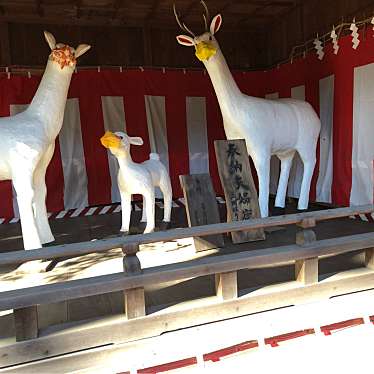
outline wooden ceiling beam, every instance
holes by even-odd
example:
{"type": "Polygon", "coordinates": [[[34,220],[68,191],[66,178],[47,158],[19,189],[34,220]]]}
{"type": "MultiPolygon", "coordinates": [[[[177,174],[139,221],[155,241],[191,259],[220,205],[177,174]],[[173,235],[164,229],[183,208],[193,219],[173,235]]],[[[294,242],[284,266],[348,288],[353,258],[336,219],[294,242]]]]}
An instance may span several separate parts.
{"type": "Polygon", "coordinates": [[[81,8],[82,0],[76,0],[75,3],[76,13],[76,17],[78,20],[81,16],[81,8]]]}
{"type": "Polygon", "coordinates": [[[36,10],[38,14],[40,17],[44,17],[43,0],[37,0],[36,3],[36,10]]]}
{"type": "MultiPolygon", "coordinates": [[[[254,18],[259,19],[257,18],[272,19],[275,17],[278,17],[278,15],[273,17],[272,15],[268,16],[259,14],[260,12],[269,7],[274,6],[274,4],[280,4],[280,3],[273,1],[268,1],[262,2],[254,1],[250,3],[260,3],[260,5],[252,12],[239,20],[236,24],[236,26],[239,26],[244,23],[254,18]]],[[[283,4],[287,4],[287,11],[291,8],[295,7],[295,5],[298,6],[298,3],[295,1],[289,1],[287,2],[282,2],[283,4]]]]}
{"type": "Polygon", "coordinates": [[[112,20],[116,19],[118,14],[119,9],[123,7],[125,2],[125,0],[114,0],[113,5],[113,11],[112,20]]]}
{"type": "Polygon", "coordinates": [[[148,22],[153,18],[159,7],[161,0],[154,0],[152,4],[151,9],[145,17],[145,21],[148,22]]]}

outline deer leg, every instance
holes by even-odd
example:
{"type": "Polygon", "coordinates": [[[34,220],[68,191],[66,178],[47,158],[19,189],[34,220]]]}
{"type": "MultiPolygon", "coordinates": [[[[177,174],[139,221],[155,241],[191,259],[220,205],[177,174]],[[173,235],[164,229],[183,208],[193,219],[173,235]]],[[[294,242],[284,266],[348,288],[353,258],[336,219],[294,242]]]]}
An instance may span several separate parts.
{"type": "Polygon", "coordinates": [[[146,200],[144,196],[143,197],[142,213],[141,221],[139,222],[147,222],[146,207],[146,200]]]}
{"type": "Polygon", "coordinates": [[[313,174],[316,161],[315,150],[312,157],[310,157],[310,153],[306,154],[299,151],[300,156],[303,162],[304,169],[303,176],[298,204],[298,209],[303,210],[308,208],[310,186],[313,174]]]}
{"type": "Polygon", "coordinates": [[[281,155],[283,156],[278,156],[281,161],[281,170],[278,185],[275,203],[275,206],[278,207],[284,208],[285,206],[285,200],[288,182],[290,171],[292,164],[293,159],[295,152],[292,152],[287,154],[287,156],[281,155]]]}
{"type": "Polygon", "coordinates": [[[148,191],[143,195],[146,202],[146,209],[147,223],[145,228],[144,233],[149,233],[154,231],[155,225],[155,199],[154,188],[153,188],[149,191],[148,191]]]}
{"type": "Polygon", "coordinates": [[[130,225],[131,211],[131,194],[123,192],[121,192],[121,198],[122,218],[122,223],[120,231],[126,234],[129,232],[130,225]]]}
{"type": "Polygon", "coordinates": [[[41,248],[42,246],[39,236],[39,234],[34,214],[33,205],[34,200],[33,177],[31,172],[29,175],[25,175],[17,176],[13,178],[13,183],[17,196],[17,201],[19,209],[24,247],[27,250],[41,248]]]}
{"type": "Polygon", "coordinates": [[[268,217],[268,206],[269,194],[270,172],[270,155],[264,155],[264,156],[253,159],[255,167],[257,172],[259,184],[259,203],[261,215],[261,218],[268,217]]]}
{"type": "Polygon", "coordinates": [[[45,182],[45,178],[46,170],[51,159],[54,151],[54,142],[48,149],[44,156],[39,162],[35,170],[34,175],[34,187],[35,191],[34,198],[34,211],[36,223],[42,244],[48,243],[54,241],[55,239],[52,233],[49,225],[47,212],[46,205],[46,200],[47,190],[45,182]]]}
{"type": "Polygon", "coordinates": [[[164,215],[163,222],[170,222],[171,218],[172,198],[172,190],[170,182],[170,180],[165,178],[160,184],[160,188],[163,194],[164,202],[164,215]]]}

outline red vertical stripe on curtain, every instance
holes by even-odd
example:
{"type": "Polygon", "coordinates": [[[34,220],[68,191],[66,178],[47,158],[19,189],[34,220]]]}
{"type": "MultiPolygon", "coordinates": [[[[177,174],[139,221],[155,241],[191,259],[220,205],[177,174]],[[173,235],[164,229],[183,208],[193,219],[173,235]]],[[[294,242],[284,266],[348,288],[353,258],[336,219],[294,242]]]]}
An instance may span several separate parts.
{"type": "Polygon", "coordinates": [[[189,174],[189,154],[186,117],[186,94],[185,90],[186,86],[184,82],[186,78],[184,75],[176,71],[170,71],[167,76],[167,94],[165,100],[166,120],[169,157],[170,176],[173,190],[173,195],[176,197],[182,197],[182,190],[180,185],[179,176],[189,174]]]}

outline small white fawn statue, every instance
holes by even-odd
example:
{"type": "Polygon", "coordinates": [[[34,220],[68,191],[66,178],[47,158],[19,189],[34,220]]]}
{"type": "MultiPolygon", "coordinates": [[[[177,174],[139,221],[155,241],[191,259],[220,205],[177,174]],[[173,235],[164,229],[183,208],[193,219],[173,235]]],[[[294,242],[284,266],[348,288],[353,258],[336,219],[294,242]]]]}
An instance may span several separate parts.
{"type": "Polygon", "coordinates": [[[12,180],[16,193],[20,216],[23,239],[25,249],[33,249],[40,248],[43,244],[55,241],[49,225],[45,202],[46,192],[45,176],[47,167],[54,153],[55,140],[61,129],[70,81],[76,65],[76,59],[88,50],[90,46],[82,43],[75,49],[64,44],[57,44],[52,34],[48,32],[43,32],[51,50],[43,77],[31,103],[25,111],[13,116],[0,118],[0,180],[12,180]]]}
{"type": "Polygon", "coordinates": [[[290,170],[295,152],[298,152],[303,162],[304,169],[300,195],[297,208],[301,210],[308,208],[310,186],[316,160],[316,146],[321,124],[316,113],[309,103],[302,101],[290,99],[270,100],[248,96],[242,93],[234,80],[214,35],[220,28],[223,19],[219,13],[212,20],[208,30],[209,13],[205,2],[201,1],[205,11],[203,16],[206,30],[202,35],[196,36],[185,24],[180,21],[174,6],[174,12],[177,22],[181,29],[192,36],[180,35],[176,37],[178,42],[185,46],[195,46],[196,56],[204,63],[212,82],[222,114],[225,132],[227,139],[245,139],[248,153],[252,158],[257,172],[259,183],[259,204],[262,217],[268,217],[268,207],[270,176],[270,157],[275,154],[281,161],[281,170],[275,203],[276,207],[284,208],[287,187],[290,170]]]}
{"type": "Polygon", "coordinates": [[[122,223],[121,230],[124,234],[128,234],[130,226],[131,208],[131,200],[132,194],[141,194],[143,197],[143,209],[141,222],[146,222],[145,233],[153,232],[155,227],[155,187],[159,187],[164,196],[164,217],[163,222],[170,223],[172,203],[172,190],[170,178],[166,168],[161,162],[158,153],[151,153],[148,160],[141,163],[137,163],[133,161],[130,153],[130,145],[143,145],[143,140],[139,137],[131,137],[123,132],[117,132],[113,133],[108,130],[100,140],[103,146],[109,149],[112,154],[117,158],[119,166],[118,177],[118,184],[121,196],[122,218],[122,223]]]}

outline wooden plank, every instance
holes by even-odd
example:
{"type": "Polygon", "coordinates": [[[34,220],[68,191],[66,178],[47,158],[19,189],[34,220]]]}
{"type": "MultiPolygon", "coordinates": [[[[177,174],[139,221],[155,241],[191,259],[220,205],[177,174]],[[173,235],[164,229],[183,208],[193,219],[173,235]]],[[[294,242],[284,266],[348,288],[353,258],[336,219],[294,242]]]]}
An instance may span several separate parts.
{"type": "MultiPolygon", "coordinates": [[[[196,174],[192,175],[180,175],[179,177],[185,200],[187,218],[189,227],[219,223],[220,221],[219,212],[215,193],[210,176],[207,174],[196,174]]],[[[224,246],[224,240],[222,234],[219,234],[202,237],[204,238],[194,237],[194,244],[197,252],[224,246]]]]}
{"type": "MultiPolygon", "coordinates": [[[[214,141],[218,169],[226,200],[227,216],[227,222],[247,220],[260,217],[260,212],[257,193],[253,181],[245,140],[241,139],[235,140],[218,140],[214,141]]],[[[240,243],[265,239],[264,230],[261,228],[251,230],[230,232],[233,243],[240,243]]]]}
{"type": "Polygon", "coordinates": [[[161,313],[127,321],[124,317],[111,318],[89,322],[84,322],[76,326],[68,325],[70,329],[52,330],[46,331],[37,339],[26,342],[21,342],[0,348],[1,365],[5,366],[53,356],[66,353],[112,343],[120,343],[159,335],[164,332],[197,325],[226,319],[273,309],[327,298],[352,292],[374,288],[374,272],[364,268],[339,273],[319,283],[305,286],[298,282],[269,286],[248,294],[237,299],[218,302],[202,303],[201,307],[188,307],[188,303],[177,311],[165,311],[161,313]]]}
{"type": "Polygon", "coordinates": [[[217,274],[215,276],[216,294],[220,299],[225,300],[237,298],[238,294],[237,277],[237,272],[235,271],[233,272],[228,272],[217,274]]]}
{"type": "Polygon", "coordinates": [[[120,236],[116,238],[107,239],[103,239],[91,242],[81,242],[61,245],[27,251],[17,251],[0,254],[0,265],[20,264],[25,262],[43,259],[51,259],[69,256],[76,257],[91,253],[105,252],[114,248],[118,248],[131,243],[145,244],[162,241],[168,241],[172,240],[198,236],[203,236],[221,233],[277,226],[295,224],[307,218],[313,218],[317,221],[326,220],[350,216],[352,215],[369,213],[374,211],[374,205],[366,205],[361,207],[341,208],[279,216],[228,223],[223,223],[162,231],[146,234],[133,235],[126,237],[120,236]]]}
{"type": "Polygon", "coordinates": [[[334,255],[373,247],[374,233],[367,233],[350,236],[323,240],[304,246],[293,245],[271,248],[205,258],[200,259],[186,263],[178,263],[159,266],[143,270],[142,274],[130,276],[125,276],[121,273],[99,276],[95,277],[21,289],[3,292],[0,293],[0,310],[5,310],[62,301],[75,298],[118,291],[171,281],[214,274],[273,265],[328,255],[334,255]]]}
{"type": "Polygon", "coordinates": [[[14,309],[13,313],[14,313],[15,332],[16,336],[16,341],[21,341],[36,338],[38,337],[38,320],[37,305],[24,308],[14,309]]]}

